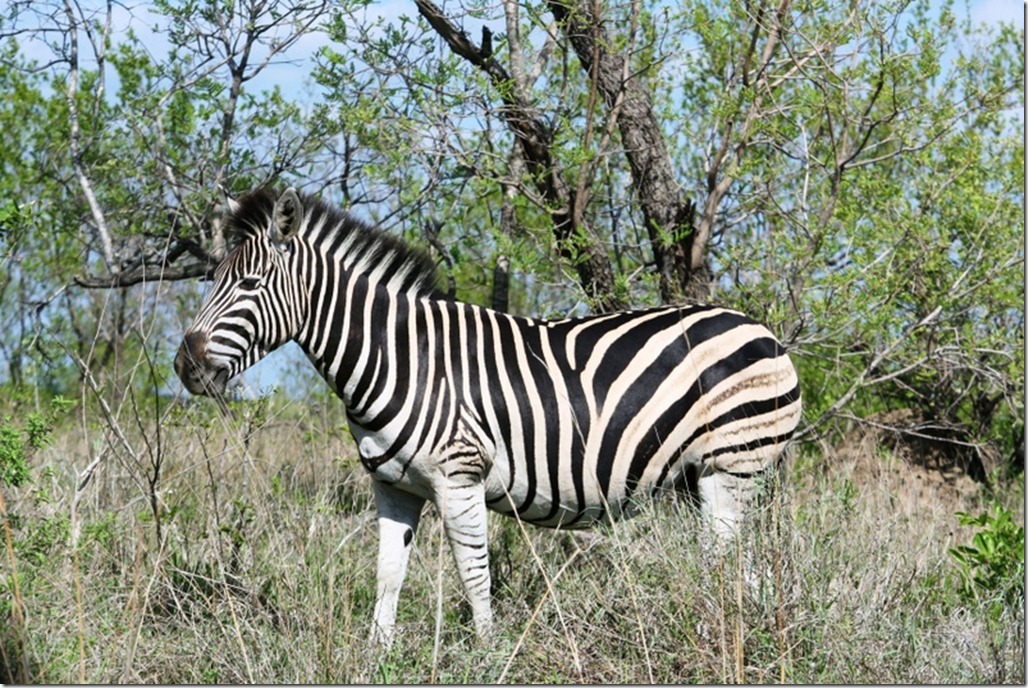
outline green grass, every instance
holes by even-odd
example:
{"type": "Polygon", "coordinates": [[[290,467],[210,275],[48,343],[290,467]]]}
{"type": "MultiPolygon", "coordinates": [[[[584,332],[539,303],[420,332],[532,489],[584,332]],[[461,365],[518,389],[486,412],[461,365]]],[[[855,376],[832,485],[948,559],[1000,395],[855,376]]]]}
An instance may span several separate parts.
{"type": "MultiPolygon", "coordinates": [[[[633,682],[972,683],[1024,682],[1024,609],[962,595],[958,569],[947,549],[972,540],[953,512],[931,506],[896,508],[893,483],[860,481],[812,466],[787,476],[784,488],[743,540],[759,584],[745,585],[737,552],[704,553],[699,546],[698,519],[685,501],[668,500],[647,506],[637,518],[586,535],[525,528],[513,520],[490,516],[496,634],[485,643],[477,641],[435,513],[426,513],[401,599],[395,647],[385,653],[367,644],[374,591],[376,536],[369,478],[359,468],[351,441],[342,429],[341,410],[274,404],[226,422],[202,405],[171,415],[160,425],[122,421],[129,449],[111,440],[110,425],[63,426],[51,445],[31,456],[32,483],[3,491],[12,542],[0,563],[0,680],[27,682],[223,683],[228,682],[633,682]],[[103,457],[91,481],[78,493],[79,472],[99,454],[103,457]]],[[[970,498],[960,510],[979,512],[983,501],[970,498]]],[[[1023,524],[1019,494],[1007,498],[1023,524]]]]}

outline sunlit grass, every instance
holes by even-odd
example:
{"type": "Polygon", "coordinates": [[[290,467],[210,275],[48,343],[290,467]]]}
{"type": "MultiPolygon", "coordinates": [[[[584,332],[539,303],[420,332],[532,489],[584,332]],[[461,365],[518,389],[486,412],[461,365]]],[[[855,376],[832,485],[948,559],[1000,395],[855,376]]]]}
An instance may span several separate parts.
{"type": "MultiPolygon", "coordinates": [[[[105,442],[105,428],[63,427],[51,446],[34,456],[32,485],[3,491],[11,519],[12,551],[2,557],[6,572],[14,556],[24,614],[24,635],[7,632],[0,675],[7,681],[173,683],[244,682],[782,682],[843,683],[914,682],[1024,682],[1024,610],[968,602],[958,594],[953,562],[946,549],[969,538],[952,513],[928,502],[897,507],[899,488],[889,476],[859,480],[841,471],[807,469],[786,476],[784,488],[745,535],[746,562],[734,551],[706,554],[699,545],[698,520],[685,499],[651,503],[636,519],[584,534],[535,529],[491,515],[491,551],[496,632],[485,644],[477,641],[436,516],[426,513],[400,604],[397,641],[386,653],[367,644],[374,591],[376,535],[369,479],[359,467],[338,405],[246,404],[224,418],[202,404],[167,415],[162,421],[160,479],[150,499],[152,462],[133,463],[105,442]],[[104,457],[90,483],[79,491],[79,472],[98,454],[104,457]],[[75,536],[69,515],[77,494],[75,536]]],[[[142,423],[152,447],[146,451],[141,431],[125,433],[143,457],[155,450],[153,426],[142,423]]],[[[4,620],[12,619],[14,593],[7,582],[0,595],[4,620]]],[[[960,508],[975,512],[981,499],[971,495],[960,508]]]]}

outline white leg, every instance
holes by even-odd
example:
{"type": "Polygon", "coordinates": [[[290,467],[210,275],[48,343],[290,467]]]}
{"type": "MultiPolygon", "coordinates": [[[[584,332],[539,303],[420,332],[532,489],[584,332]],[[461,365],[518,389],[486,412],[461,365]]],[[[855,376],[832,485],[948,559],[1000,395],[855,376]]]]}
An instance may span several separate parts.
{"type": "Polygon", "coordinates": [[[722,542],[726,542],[735,538],[738,534],[757,489],[757,480],[752,476],[736,476],[729,473],[705,469],[698,480],[698,487],[701,514],[722,542]]]}
{"type": "Polygon", "coordinates": [[[379,530],[379,547],[377,567],[377,581],[376,600],[373,618],[372,641],[387,647],[392,642],[399,592],[405,579],[411,548],[425,500],[421,497],[400,490],[389,485],[374,481],[379,530]]]}
{"type": "Polygon", "coordinates": [[[463,586],[471,604],[476,631],[480,637],[488,636],[492,627],[492,618],[490,594],[491,588],[487,540],[487,515],[484,486],[480,481],[472,484],[447,487],[439,496],[438,508],[442,516],[445,530],[463,586]]]}

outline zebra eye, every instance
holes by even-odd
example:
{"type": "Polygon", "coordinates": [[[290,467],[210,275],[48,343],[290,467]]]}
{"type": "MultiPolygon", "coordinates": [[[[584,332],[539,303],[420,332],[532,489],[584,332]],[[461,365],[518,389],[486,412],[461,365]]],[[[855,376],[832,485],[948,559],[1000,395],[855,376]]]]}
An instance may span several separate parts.
{"type": "Polygon", "coordinates": [[[253,291],[259,288],[261,284],[261,278],[257,276],[245,276],[239,280],[237,287],[242,290],[247,291],[253,291]]]}

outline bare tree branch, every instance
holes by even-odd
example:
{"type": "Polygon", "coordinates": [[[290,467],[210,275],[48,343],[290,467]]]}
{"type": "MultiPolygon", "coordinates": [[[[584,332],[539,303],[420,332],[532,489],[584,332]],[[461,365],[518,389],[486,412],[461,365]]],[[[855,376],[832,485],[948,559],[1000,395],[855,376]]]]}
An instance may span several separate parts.
{"type": "Polygon", "coordinates": [[[134,269],[103,277],[75,276],[73,280],[77,286],[90,289],[99,289],[122,288],[148,282],[169,281],[176,281],[200,278],[205,279],[212,279],[217,267],[217,263],[193,263],[178,267],[148,266],[144,265],[134,269]]]}

